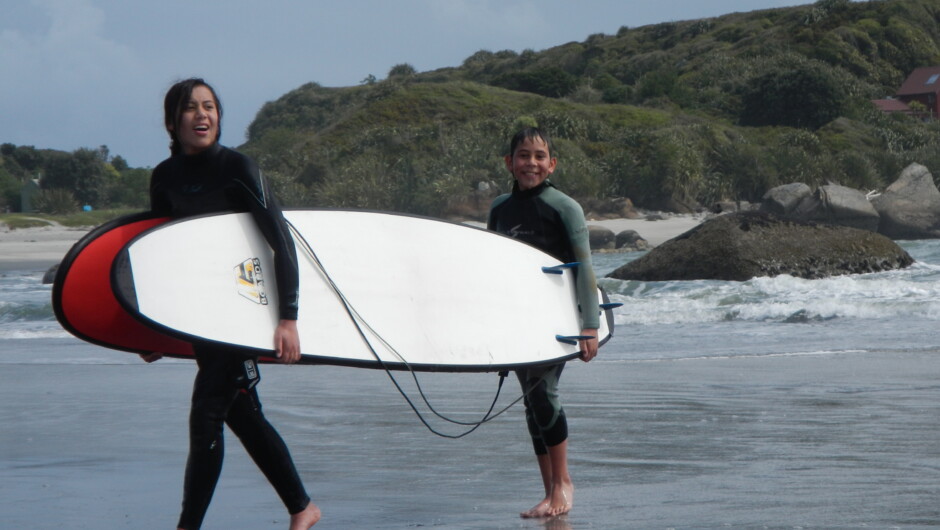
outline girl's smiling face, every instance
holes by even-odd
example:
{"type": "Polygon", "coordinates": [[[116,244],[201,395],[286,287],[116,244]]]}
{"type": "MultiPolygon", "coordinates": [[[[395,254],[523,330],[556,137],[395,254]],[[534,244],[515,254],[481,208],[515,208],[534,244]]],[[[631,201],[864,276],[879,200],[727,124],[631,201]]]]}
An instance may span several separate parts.
{"type": "Polygon", "coordinates": [[[543,183],[555,169],[557,160],[551,156],[548,144],[540,137],[526,139],[520,142],[512,154],[505,157],[505,161],[507,168],[513,175],[518,183],[519,189],[523,191],[537,187],[543,183]]]}
{"type": "Polygon", "coordinates": [[[218,106],[213,92],[206,85],[198,85],[193,87],[190,99],[183,109],[177,121],[177,127],[176,136],[184,153],[190,155],[198,153],[212,146],[219,139],[219,119],[218,106]]]}

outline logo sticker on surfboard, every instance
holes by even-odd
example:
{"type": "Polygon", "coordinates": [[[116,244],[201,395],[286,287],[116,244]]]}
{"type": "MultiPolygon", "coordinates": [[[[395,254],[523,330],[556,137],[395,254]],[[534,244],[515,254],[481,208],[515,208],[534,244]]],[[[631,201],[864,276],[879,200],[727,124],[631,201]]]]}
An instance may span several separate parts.
{"type": "Polygon", "coordinates": [[[268,305],[268,300],[265,292],[264,283],[264,279],[261,266],[260,259],[256,258],[249,258],[240,264],[234,267],[234,272],[236,287],[238,294],[257,304],[268,305]]]}

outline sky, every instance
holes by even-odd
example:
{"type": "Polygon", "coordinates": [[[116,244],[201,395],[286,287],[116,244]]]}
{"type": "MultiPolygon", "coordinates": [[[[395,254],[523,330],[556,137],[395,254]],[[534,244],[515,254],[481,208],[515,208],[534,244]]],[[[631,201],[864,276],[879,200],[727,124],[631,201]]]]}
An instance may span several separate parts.
{"type": "Polygon", "coordinates": [[[133,167],[153,167],[168,155],[168,141],[162,122],[162,99],[174,81],[195,76],[204,78],[217,89],[224,108],[222,144],[235,147],[245,142],[245,130],[263,105],[310,81],[328,87],[356,86],[370,75],[382,80],[393,66],[407,62],[419,72],[462,65],[463,60],[480,50],[539,51],[599,33],[614,35],[623,26],[633,28],[656,23],[712,17],[735,12],[811,4],[812,0],[419,0],[167,0],[144,2],[122,0],[4,0],[0,25],[0,142],[70,151],[107,145],[112,156],[120,155],[133,167]]]}

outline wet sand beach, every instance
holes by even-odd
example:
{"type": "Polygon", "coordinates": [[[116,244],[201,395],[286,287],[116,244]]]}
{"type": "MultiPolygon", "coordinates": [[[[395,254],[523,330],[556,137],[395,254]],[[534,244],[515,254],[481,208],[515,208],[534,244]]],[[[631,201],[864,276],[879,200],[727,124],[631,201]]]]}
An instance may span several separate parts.
{"type": "MultiPolygon", "coordinates": [[[[574,510],[568,516],[547,520],[520,520],[516,514],[537,501],[541,490],[519,406],[460,440],[443,439],[427,431],[381,371],[325,366],[264,366],[260,390],[266,411],[291,448],[310,493],[325,515],[318,528],[717,528],[722,527],[899,528],[940,526],[940,402],[940,367],[933,352],[795,355],[632,362],[612,353],[630,350],[627,339],[615,336],[596,363],[570,362],[561,386],[572,429],[570,462],[576,487],[574,510]]],[[[127,354],[102,350],[71,339],[42,340],[6,341],[2,362],[0,425],[0,510],[7,528],[171,528],[176,522],[186,449],[186,418],[194,365],[183,360],[144,365],[127,354]],[[101,364],[70,364],[69,358],[100,357],[101,364]]],[[[287,520],[277,497],[232,436],[228,435],[226,465],[204,528],[285,528],[287,520]]],[[[496,374],[418,374],[431,402],[439,411],[469,419],[484,413],[495,390],[496,374]]],[[[506,404],[518,395],[515,382],[507,380],[500,403],[506,404]]],[[[419,398],[406,373],[395,373],[411,397],[419,398]]],[[[434,426],[452,433],[462,430],[431,420],[434,426]]]]}

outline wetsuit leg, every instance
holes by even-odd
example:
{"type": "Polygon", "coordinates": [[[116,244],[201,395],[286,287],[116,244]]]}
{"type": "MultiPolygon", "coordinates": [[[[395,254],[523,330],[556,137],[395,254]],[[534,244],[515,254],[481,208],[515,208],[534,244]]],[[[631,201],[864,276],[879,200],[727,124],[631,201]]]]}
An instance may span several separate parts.
{"type": "Polygon", "coordinates": [[[524,400],[527,424],[533,443],[533,447],[537,455],[547,454],[548,447],[557,445],[565,441],[568,435],[568,428],[565,413],[558,396],[558,383],[564,367],[564,362],[551,366],[517,370],[516,373],[524,392],[528,392],[524,400]]]}
{"type": "Polygon", "coordinates": [[[221,470],[224,453],[223,425],[229,409],[240,392],[234,383],[240,363],[237,358],[213,351],[203,349],[196,351],[196,359],[199,368],[195,380],[189,421],[190,439],[189,454],[185,471],[182,510],[178,526],[188,530],[198,529],[201,525],[215,489],[221,470]]]}
{"type": "Polygon", "coordinates": [[[277,431],[265,418],[255,388],[243,390],[229,411],[226,423],[239,438],[248,453],[275,489],[290,514],[298,513],[304,510],[310,501],[285,443],[277,431]]]}

